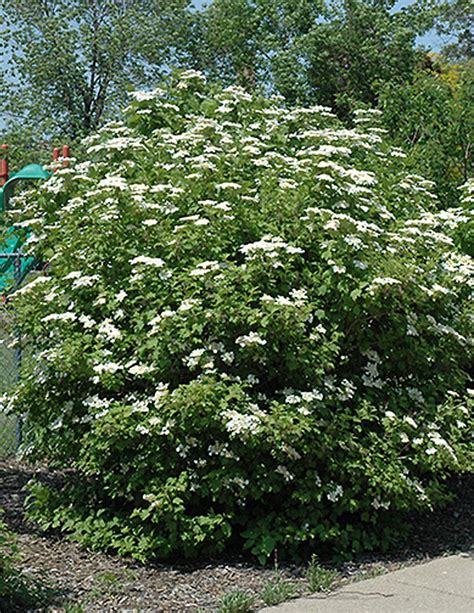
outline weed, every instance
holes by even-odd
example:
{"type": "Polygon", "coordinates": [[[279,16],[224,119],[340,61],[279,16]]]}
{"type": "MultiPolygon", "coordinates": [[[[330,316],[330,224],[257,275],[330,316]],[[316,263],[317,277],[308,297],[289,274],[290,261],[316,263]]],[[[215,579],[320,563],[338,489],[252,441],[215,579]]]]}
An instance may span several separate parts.
{"type": "Polygon", "coordinates": [[[282,602],[289,600],[295,596],[298,588],[293,584],[283,579],[279,573],[276,577],[265,582],[260,595],[264,603],[269,606],[279,604],[282,602]]]}
{"type": "Polygon", "coordinates": [[[218,613],[249,613],[252,611],[254,604],[254,597],[245,592],[237,590],[230,592],[223,596],[219,604],[218,613]]]}
{"type": "Polygon", "coordinates": [[[0,611],[7,611],[13,613],[44,607],[56,599],[59,595],[59,591],[40,580],[26,575],[16,568],[15,564],[18,560],[18,552],[15,535],[9,531],[5,523],[0,518],[0,611]]]}
{"type": "Polygon", "coordinates": [[[34,609],[38,609],[46,606],[56,600],[59,595],[59,591],[54,589],[38,580],[23,574],[15,569],[9,569],[0,573],[0,611],[8,611],[8,613],[18,613],[34,609]]]}
{"type": "Polygon", "coordinates": [[[82,604],[78,603],[71,602],[67,602],[63,604],[63,613],[85,613],[85,610],[82,604]]]}
{"type": "Polygon", "coordinates": [[[329,590],[337,574],[335,570],[326,569],[320,565],[315,555],[314,554],[305,573],[305,577],[311,592],[325,591],[329,590]]]}
{"type": "Polygon", "coordinates": [[[384,568],[382,567],[375,567],[377,568],[370,569],[364,573],[361,577],[361,580],[378,577],[386,572],[384,568]]]}

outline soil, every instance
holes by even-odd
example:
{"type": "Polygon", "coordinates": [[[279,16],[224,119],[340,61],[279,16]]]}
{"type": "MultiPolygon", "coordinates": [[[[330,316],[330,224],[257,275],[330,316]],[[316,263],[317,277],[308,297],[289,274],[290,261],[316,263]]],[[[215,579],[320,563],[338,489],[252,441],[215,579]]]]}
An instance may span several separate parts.
{"type": "MultiPolygon", "coordinates": [[[[0,506],[4,511],[3,519],[16,534],[21,556],[20,567],[26,575],[41,579],[58,590],[57,602],[47,609],[50,613],[62,611],[75,612],[198,613],[216,611],[221,598],[230,591],[241,590],[255,595],[256,609],[265,605],[258,595],[266,581],[276,578],[275,570],[258,566],[241,559],[222,560],[190,565],[141,565],[132,561],[86,550],[62,537],[42,533],[23,518],[23,504],[27,483],[34,476],[52,478],[45,468],[35,468],[16,461],[0,462],[0,506]]],[[[442,510],[408,519],[412,527],[409,538],[388,554],[363,558],[338,566],[334,587],[443,555],[469,550],[473,547],[474,507],[474,478],[471,476],[451,483],[451,489],[455,496],[452,502],[442,510]]],[[[278,573],[295,586],[295,595],[302,595],[308,591],[304,576],[304,567],[292,566],[280,566],[278,573]]]]}

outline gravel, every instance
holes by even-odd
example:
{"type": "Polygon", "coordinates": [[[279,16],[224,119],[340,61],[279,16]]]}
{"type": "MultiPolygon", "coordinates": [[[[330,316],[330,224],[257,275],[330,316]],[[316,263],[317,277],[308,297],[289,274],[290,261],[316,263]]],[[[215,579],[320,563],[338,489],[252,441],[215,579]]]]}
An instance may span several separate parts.
{"type": "MultiPolygon", "coordinates": [[[[257,597],[265,582],[277,577],[274,569],[261,567],[239,558],[214,561],[206,560],[200,564],[160,565],[141,565],[130,560],[87,550],[58,536],[41,533],[23,518],[23,505],[26,483],[35,475],[49,480],[51,476],[44,467],[35,468],[16,461],[0,462],[0,508],[4,508],[4,520],[17,535],[21,557],[20,566],[25,574],[41,579],[58,590],[62,597],[49,608],[49,612],[72,611],[71,604],[81,604],[84,612],[156,613],[212,612],[216,610],[223,595],[234,590],[248,591],[255,596],[257,609],[265,604],[257,597]]],[[[366,556],[338,566],[334,587],[350,582],[451,553],[468,550],[473,547],[474,507],[474,478],[470,476],[450,483],[455,499],[445,509],[421,516],[406,517],[411,527],[409,538],[402,541],[387,554],[366,556]]],[[[307,592],[303,566],[280,566],[278,573],[295,586],[297,596],[307,592]]]]}

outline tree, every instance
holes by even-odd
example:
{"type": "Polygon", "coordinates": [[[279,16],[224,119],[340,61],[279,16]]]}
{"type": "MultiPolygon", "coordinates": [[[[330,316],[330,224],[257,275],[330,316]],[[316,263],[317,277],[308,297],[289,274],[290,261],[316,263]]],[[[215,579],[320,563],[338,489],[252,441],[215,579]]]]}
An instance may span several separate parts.
{"type": "Polygon", "coordinates": [[[165,66],[177,59],[189,19],[187,11],[190,0],[13,0],[2,8],[2,30],[0,34],[0,47],[7,70],[7,87],[2,89],[2,107],[6,116],[13,122],[34,125],[42,136],[59,131],[75,138],[94,130],[126,100],[127,91],[134,86],[146,86],[154,82],[165,66]]]}
{"type": "Polygon", "coordinates": [[[459,199],[459,186],[473,176],[474,90],[474,64],[452,65],[433,57],[431,63],[418,71],[411,83],[402,84],[395,82],[386,83],[382,91],[380,101],[385,124],[396,143],[408,152],[408,161],[415,172],[420,172],[437,184],[435,188],[443,205],[456,204],[459,199]]]}
{"type": "Polygon", "coordinates": [[[446,43],[443,49],[443,53],[447,58],[455,61],[474,60],[474,5],[471,0],[450,0],[442,4],[437,21],[437,30],[440,35],[446,38],[446,43]]]}
{"type": "Polygon", "coordinates": [[[337,108],[341,114],[347,113],[350,101],[355,100],[375,104],[380,84],[394,78],[402,81],[410,78],[420,55],[415,46],[416,37],[432,24],[432,12],[419,3],[408,8],[394,10],[394,0],[253,0],[215,0],[201,17],[201,35],[205,42],[200,48],[200,66],[214,77],[218,76],[225,82],[236,81],[248,86],[259,86],[283,94],[290,102],[319,103],[337,108]]]}

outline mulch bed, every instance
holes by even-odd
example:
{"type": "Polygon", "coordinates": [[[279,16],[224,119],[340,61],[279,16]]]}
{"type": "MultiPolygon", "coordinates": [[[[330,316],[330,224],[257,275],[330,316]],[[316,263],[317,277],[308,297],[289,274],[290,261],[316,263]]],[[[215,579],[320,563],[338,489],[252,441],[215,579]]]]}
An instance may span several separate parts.
{"type": "MultiPolygon", "coordinates": [[[[21,554],[21,567],[25,574],[42,579],[59,590],[63,602],[80,603],[86,612],[173,613],[215,611],[223,594],[238,589],[257,595],[266,581],[275,577],[275,570],[253,565],[241,559],[237,559],[190,565],[141,565],[129,560],[86,550],[60,537],[41,533],[23,518],[23,504],[26,484],[34,475],[50,480],[51,476],[45,468],[34,468],[16,461],[0,462],[0,508],[4,509],[4,520],[18,536],[18,543],[21,554]]],[[[473,547],[474,508],[474,478],[468,477],[451,485],[456,498],[445,509],[418,517],[414,516],[408,519],[412,527],[410,537],[389,554],[367,557],[339,566],[336,585],[342,584],[458,551],[467,551],[473,547]]],[[[305,594],[304,568],[295,566],[281,566],[280,573],[295,585],[298,594],[305,594]]],[[[66,610],[59,602],[48,609],[52,612],[66,610]]],[[[263,602],[257,600],[257,606],[263,606],[263,602]]]]}

